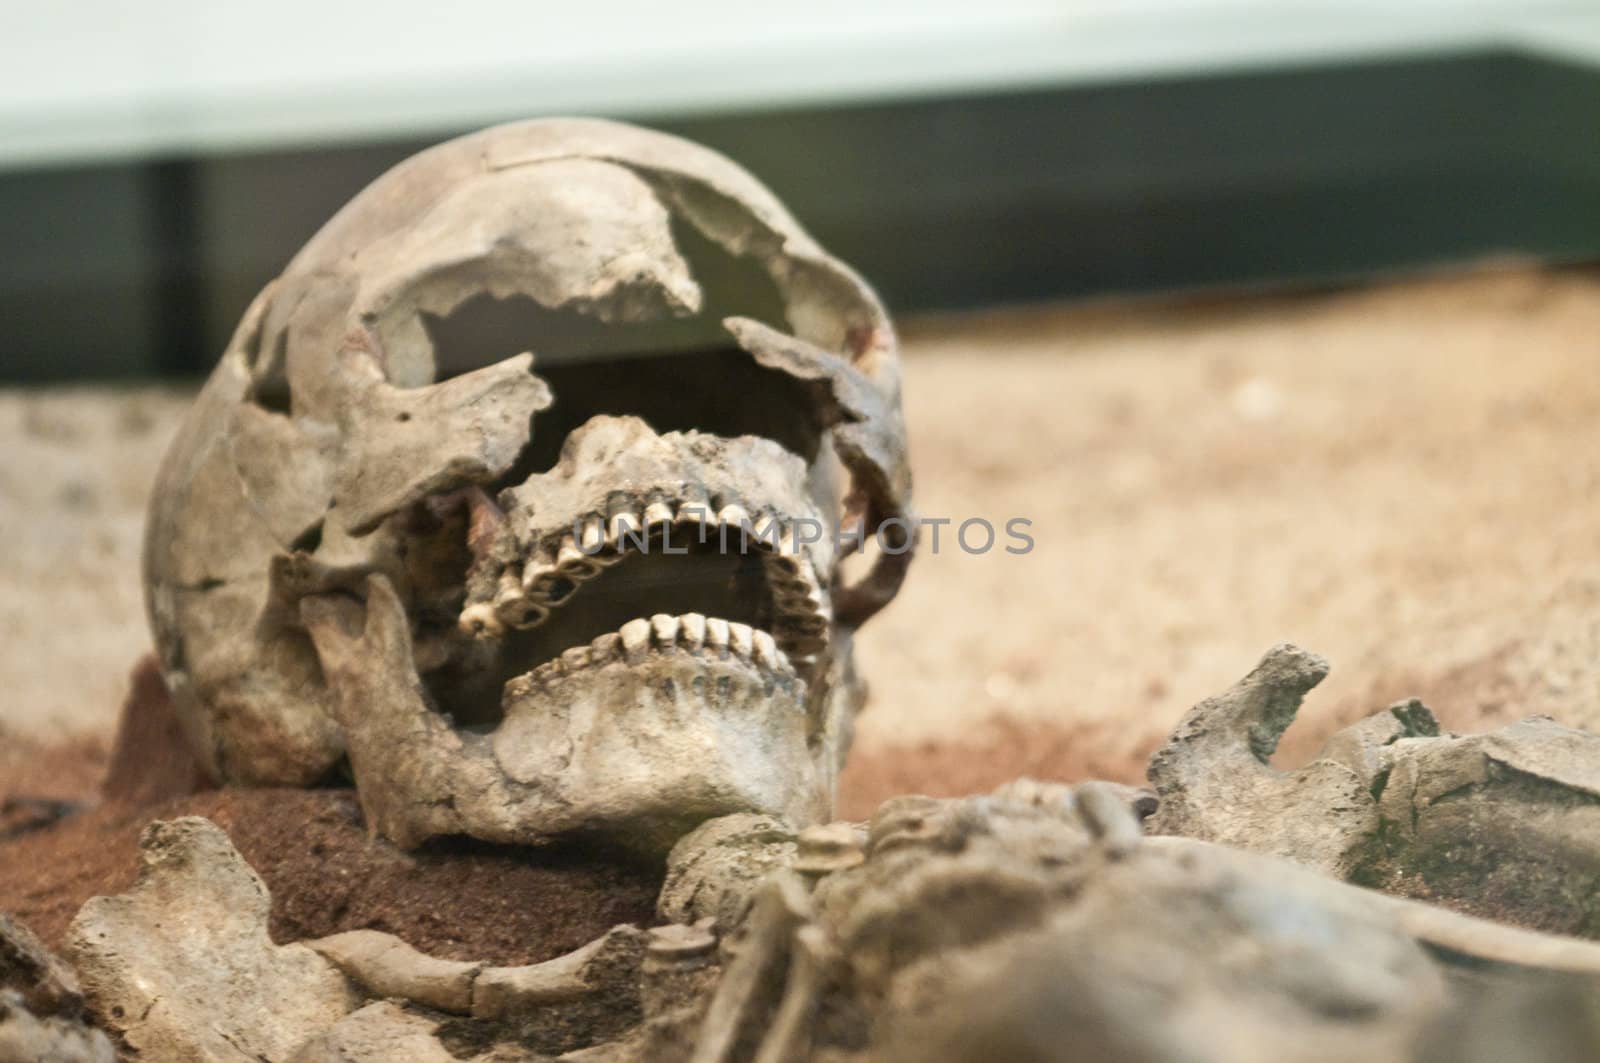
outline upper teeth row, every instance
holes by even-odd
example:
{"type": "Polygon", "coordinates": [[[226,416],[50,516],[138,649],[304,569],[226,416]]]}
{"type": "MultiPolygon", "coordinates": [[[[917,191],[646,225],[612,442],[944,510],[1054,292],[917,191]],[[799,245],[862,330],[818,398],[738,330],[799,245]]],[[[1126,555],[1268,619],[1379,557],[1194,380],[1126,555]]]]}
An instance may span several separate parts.
{"type": "Polygon", "coordinates": [[[529,559],[520,573],[502,572],[492,609],[500,624],[520,628],[535,626],[547,617],[551,607],[565,600],[579,583],[593,578],[603,569],[620,561],[655,529],[675,525],[695,529],[709,542],[751,544],[761,551],[768,578],[780,606],[791,612],[821,615],[826,627],[827,600],[811,564],[796,540],[794,528],[767,514],[752,522],[745,508],[732,504],[713,514],[709,507],[686,503],[674,513],[666,503],[656,502],[646,508],[642,517],[627,511],[614,514],[608,522],[593,514],[577,523],[577,536],[569,532],[529,559]]]}

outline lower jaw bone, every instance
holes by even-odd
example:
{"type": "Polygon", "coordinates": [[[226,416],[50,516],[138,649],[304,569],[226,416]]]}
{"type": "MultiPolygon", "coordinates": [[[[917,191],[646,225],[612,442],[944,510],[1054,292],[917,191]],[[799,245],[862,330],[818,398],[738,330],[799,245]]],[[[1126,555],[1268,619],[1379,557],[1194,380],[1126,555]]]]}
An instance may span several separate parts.
{"type": "Polygon", "coordinates": [[[573,670],[542,669],[506,685],[503,722],[489,735],[458,731],[427,704],[414,668],[408,621],[388,579],[375,575],[368,582],[366,606],[345,595],[304,599],[301,610],[328,679],[364,811],[372,830],[407,848],[441,835],[467,835],[498,843],[540,844],[578,836],[657,855],[704,819],[737,812],[767,813],[800,827],[830,815],[831,795],[811,754],[804,684],[789,672],[744,657],[666,648],[573,670]]]}

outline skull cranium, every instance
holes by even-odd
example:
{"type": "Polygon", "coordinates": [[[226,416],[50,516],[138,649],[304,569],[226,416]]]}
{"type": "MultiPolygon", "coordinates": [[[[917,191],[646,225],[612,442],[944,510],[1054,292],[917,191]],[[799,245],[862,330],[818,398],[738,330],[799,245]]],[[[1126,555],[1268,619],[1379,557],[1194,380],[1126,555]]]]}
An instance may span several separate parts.
{"type": "Polygon", "coordinates": [[[348,761],[373,826],[404,846],[449,833],[518,844],[584,834],[659,850],[701,819],[744,810],[778,815],[798,825],[827,816],[860,693],[851,668],[852,632],[895,593],[910,555],[909,490],[894,334],[880,303],[855,273],[819,249],[764,187],[719,155],[668,136],[599,120],[544,120],[498,127],[424,151],[377,180],[323,228],[251,306],[165,460],[151,507],[145,567],[148,606],[165,673],[192,744],[219,778],[255,784],[312,785],[348,761]],[[889,542],[859,582],[842,579],[838,528],[889,542]]]}

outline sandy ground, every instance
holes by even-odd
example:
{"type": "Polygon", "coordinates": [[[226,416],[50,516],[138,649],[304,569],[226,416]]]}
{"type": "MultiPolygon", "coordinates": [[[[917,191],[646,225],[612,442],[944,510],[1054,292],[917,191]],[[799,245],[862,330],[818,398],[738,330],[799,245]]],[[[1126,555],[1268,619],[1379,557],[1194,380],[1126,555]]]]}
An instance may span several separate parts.
{"type": "MultiPolygon", "coordinates": [[[[903,595],[864,634],[861,652],[875,702],[861,722],[851,809],[902,786],[952,793],[1024,771],[1067,778],[1090,773],[1137,778],[1145,750],[1191,703],[1232,683],[1274,642],[1292,640],[1330,657],[1336,669],[1286,743],[1285,759],[1302,758],[1333,725],[1416,693],[1460,730],[1536,713],[1600,727],[1600,273],[1508,270],[1314,296],[1034,309],[907,323],[905,383],[921,513],[954,521],[916,563],[903,595]],[[968,555],[953,542],[954,525],[970,517],[1031,520],[1032,552],[968,555]]],[[[144,495],[187,396],[149,390],[0,393],[0,689],[0,783],[40,777],[37,743],[108,734],[132,663],[146,646],[137,564],[144,495]]]]}
{"type": "Polygon", "coordinates": [[[1031,517],[1038,547],[1028,555],[942,553],[919,560],[904,594],[864,640],[865,670],[878,681],[879,703],[861,724],[864,749],[921,738],[955,738],[994,714],[1075,727],[1095,725],[1107,751],[1145,746],[1195,701],[1232,683],[1272,644],[1289,640],[1328,656],[1335,667],[1284,750],[1302,757],[1331,725],[1419,694],[1451,725],[1468,730],[1535,713],[1600,728],[1600,274],[1515,272],[1450,278],[1340,294],[1207,305],[1124,306],[919,322],[908,330],[907,391],[921,511],[930,516],[1031,517]]]}

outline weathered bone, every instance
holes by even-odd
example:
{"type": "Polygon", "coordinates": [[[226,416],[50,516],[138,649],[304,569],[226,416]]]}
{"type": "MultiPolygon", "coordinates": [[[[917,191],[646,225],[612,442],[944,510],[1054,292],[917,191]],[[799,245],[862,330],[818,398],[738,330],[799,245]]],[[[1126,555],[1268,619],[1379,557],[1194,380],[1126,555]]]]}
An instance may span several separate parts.
{"type": "Polygon", "coordinates": [[[326,779],[348,753],[374,829],[410,845],[440,832],[535,841],[578,829],[660,849],[705,816],[744,809],[782,815],[798,826],[825,815],[861,693],[850,660],[850,630],[897,588],[906,557],[883,561],[868,583],[836,603],[833,537],[799,543],[796,522],[839,525],[832,467],[842,460],[854,479],[850,511],[873,526],[909,511],[894,331],[871,289],[813,242],[764,187],[722,157],[672,138],[611,123],[562,120],[509,125],[444,144],[395,167],[331,220],[251,306],[164,467],[152,508],[146,570],[152,622],[178,715],[208,770],[224,781],[305,785],[326,779]],[[717,348],[725,315],[733,338],[715,358],[744,347],[776,393],[811,403],[793,418],[807,435],[785,440],[650,430],[637,418],[601,416],[569,435],[555,470],[537,470],[539,414],[555,399],[526,354],[495,361],[513,350],[541,350],[540,323],[481,352],[435,348],[440,317],[505,300],[607,325],[642,338],[640,351],[551,347],[568,373],[592,358],[653,351],[651,325],[717,348]],[[740,569],[733,614],[641,647],[589,619],[582,595],[628,594],[627,566],[649,545],[722,537],[750,520],[761,565],[740,569]],[[780,303],[712,305],[700,282],[702,237],[750,274],[745,291],[774,291],[780,303]],[[388,588],[373,594],[359,581],[370,573],[388,588]],[[615,570],[618,584],[588,588],[615,570]]]}
{"type": "Polygon", "coordinates": [[[302,944],[274,945],[267,936],[269,897],[262,882],[234,850],[226,835],[207,819],[190,817],[148,825],[140,839],[142,865],[138,883],[123,896],[94,898],[83,907],[69,930],[68,949],[95,1017],[141,1058],[181,1060],[250,1058],[289,1059],[297,1047],[356,1007],[359,998],[336,968],[302,944]]]}
{"type": "Polygon", "coordinates": [[[536,843],[610,823],[613,816],[630,825],[620,840],[637,848],[663,851],[697,821],[746,807],[782,815],[800,824],[814,820],[825,806],[806,744],[807,724],[792,675],[781,661],[761,662],[752,642],[713,662],[651,641],[651,623],[640,619],[620,632],[621,656],[609,656],[610,640],[589,651],[576,677],[559,659],[509,690],[505,719],[492,736],[458,731],[429,707],[416,681],[406,614],[388,579],[376,574],[368,579],[365,604],[345,595],[308,596],[301,607],[331,688],[369,823],[379,833],[408,848],[435,836],[465,833],[491,841],[536,843]],[[593,781],[603,765],[633,764],[635,773],[599,788],[593,781]],[[696,696],[692,683],[709,675],[708,690],[696,696]],[[764,756],[736,760],[754,748],[764,756]],[[719,790],[706,789],[707,778],[718,780],[719,790]]]}
{"type": "Polygon", "coordinates": [[[1287,645],[1275,649],[1233,690],[1196,706],[1152,759],[1149,774],[1161,803],[1150,823],[1152,831],[1217,841],[1288,858],[1342,878],[1435,899],[1530,926],[1600,938],[1600,923],[1569,898],[1600,889],[1600,739],[1545,719],[1530,719],[1490,733],[1462,737],[1441,735],[1432,715],[1419,701],[1403,702],[1337,733],[1310,764],[1295,772],[1278,772],[1265,759],[1293,718],[1303,694],[1327,672],[1325,662],[1287,645]]]}
{"type": "Polygon", "coordinates": [[[549,388],[531,372],[532,358],[528,353],[435,385],[410,389],[392,387],[367,353],[354,349],[343,354],[335,367],[349,389],[339,405],[342,444],[334,492],[342,522],[352,533],[363,534],[392,514],[431,495],[489,482],[511,467],[529,440],[533,415],[551,404],[549,388]]]}

